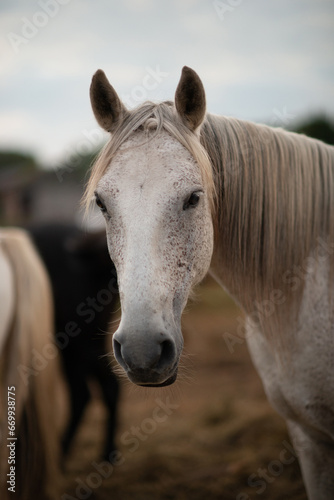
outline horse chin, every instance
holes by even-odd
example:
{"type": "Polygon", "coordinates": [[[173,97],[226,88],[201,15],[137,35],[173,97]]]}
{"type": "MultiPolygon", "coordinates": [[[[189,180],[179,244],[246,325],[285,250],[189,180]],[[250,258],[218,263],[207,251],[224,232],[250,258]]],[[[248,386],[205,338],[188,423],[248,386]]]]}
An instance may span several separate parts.
{"type": "Polygon", "coordinates": [[[175,374],[167,379],[167,380],[161,383],[155,384],[154,383],[150,384],[137,384],[143,387],[165,387],[171,385],[176,381],[177,377],[177,372],[175,372],[175,374]]]}
{"type": "Polygon", "coordinates": [[[128,376],[131,382],[132,382],[139,386],[144,387],[156,387],[154,388],[162,387],[166,387],[173,384],[176,381],[177,377],[177,369],[172,376],[168,377],[165,381],[161,382],[147,381],[148,382],[140,381],[136,381],[133,377],[129,376],[130,374],[128,373],[128,376]]]}

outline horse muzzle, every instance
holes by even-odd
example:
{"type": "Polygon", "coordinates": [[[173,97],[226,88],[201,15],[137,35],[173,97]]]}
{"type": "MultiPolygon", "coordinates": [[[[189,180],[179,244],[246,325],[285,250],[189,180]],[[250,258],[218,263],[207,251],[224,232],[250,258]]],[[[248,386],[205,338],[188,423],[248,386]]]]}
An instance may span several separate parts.
{"type": "Polygon", "coordinates": [[[161,330],[156,333],[148,331],[144,333],[137,331],[127,331],[120,327],[115,333],[113,339],[113,344],[114,354],[117,361],[126,373],[130,381],[138,385],[152,387],[160,387],[173,384],[177,377],[177,370],[180,353],[182,349],[178,349],[175,341],[169,333],[161,330]]]}

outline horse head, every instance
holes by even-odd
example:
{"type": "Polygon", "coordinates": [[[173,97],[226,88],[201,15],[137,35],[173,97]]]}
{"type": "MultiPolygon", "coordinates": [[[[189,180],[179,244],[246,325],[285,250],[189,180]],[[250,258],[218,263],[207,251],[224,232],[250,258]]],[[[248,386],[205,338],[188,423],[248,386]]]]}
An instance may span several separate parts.
{"type": "Polygon", "coordinates": [[[122,313],[120,325],[113,338],[114,356],[133,383],[148,386],[165,386],[175,381],[183,343],[181,328],[181,315],[193,287],[203,279],[209,268],[213,249],[212,202],[212,184],[209,160],[199,140],[199,128],[204,118],[206,109],[204,87],[194,70],[184,67],[175,95],[175,103],[167,102],[156,105],[149,102],[134,111],[127,110],[101,69],[94,75],[91,86],[91,103],[97,122],[112,135],[97,164],[91,179],[97,204],[105,219],[109,252],[117,271],[122,313]]]}

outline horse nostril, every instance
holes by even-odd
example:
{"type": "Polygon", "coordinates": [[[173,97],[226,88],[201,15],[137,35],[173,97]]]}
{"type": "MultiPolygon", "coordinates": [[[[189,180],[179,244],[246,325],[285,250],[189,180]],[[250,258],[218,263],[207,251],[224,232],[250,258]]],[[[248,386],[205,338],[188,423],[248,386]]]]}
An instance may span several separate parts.
{"type": "Polygon", "coordinates": [[[160,348],[161,346],[161,351],[160,358],[158,362],[157,367],[158,370],[162,370],[166,367],[170,366],[173,362],[175,357],[175,347],[174,343],[170,340],[166,340],[161,343],[160,348]]]}
{"type": "Polygon", "coordinates": [[[127,366],[123,358],[121,350],[121,345],[114,337],[113,342],[114,355],[117,361],[122,367],[126,372],[127,366]]]}

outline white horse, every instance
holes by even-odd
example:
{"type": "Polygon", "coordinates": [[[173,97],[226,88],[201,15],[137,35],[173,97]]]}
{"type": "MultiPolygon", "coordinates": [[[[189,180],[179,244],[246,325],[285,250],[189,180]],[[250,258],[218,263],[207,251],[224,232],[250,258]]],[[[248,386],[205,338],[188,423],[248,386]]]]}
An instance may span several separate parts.
{"type": "Polygon", "coordinates": [[[114,335],[113,344],[116,359],[134,383],[147,386],[164,386],[175,381],[183,343],[180,325],[180,318],[191,290],[209,271],[227,289],[247,314],[247,339],[252,357],[261,377],[270,402],[286,420],[299,458],[308,495],[311,500],[332,500],[334,496],[334,353],[333,318],[334,148],[300,135],[239,120],[206,114],[205,92],[201,81],[194,71],[185,66],[175,94],[175,102],[147,103],[132,111],[127,111],[101,69],[94,75],[91,87],[92,108],[99,124],[112,135],[94,166],[84,199],[88,205],[94,197],[105,218],[110,256],[116,265],[122,309],[121,324],[114,335]]]}
{"type": "Polygon", "coordinates": [[[51,289],[45,269],[28,236],[23,230],[3,227],[0,231],[0,496],[2,500],[13,498],[28,500],[35,498],[46,500],[58,498],[60,454],[60,435],[64,422],[65,414],[61,404],[62,377],[59,365],[57,348],[53,342],[53,311],[51,289]]]}

